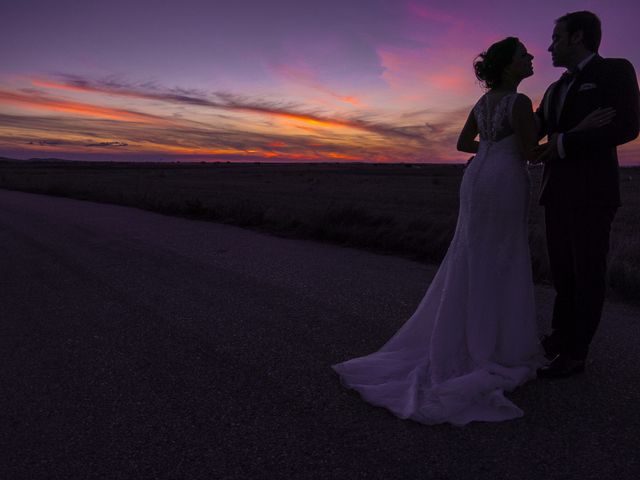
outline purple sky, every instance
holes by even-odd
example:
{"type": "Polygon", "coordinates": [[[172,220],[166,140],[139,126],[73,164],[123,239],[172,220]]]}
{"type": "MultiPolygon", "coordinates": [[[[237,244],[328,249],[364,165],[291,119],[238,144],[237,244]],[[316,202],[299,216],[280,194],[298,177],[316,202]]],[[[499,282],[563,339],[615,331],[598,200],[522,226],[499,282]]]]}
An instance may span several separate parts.
{"type": "MultiPolygon", "coordinates": [[[[522,82],[520,89],[538,103],[547,85],[563,72],[552,66],[547,49],[554,19],[570,11],[589,9],[600,15],[603,25],[602,56],[625,57],[640,69],[640,4],[636,0],[612,1],[517,1],[325,0],[316,3],[302,0],[166,1],[148,0],[124,1],[20,0],[3,4],[0,14],[0,155],[17,158],[52,157],[79,159],[199,160],[372,161],[428,162],[466,161],[466,155],[455,151],[455,142],[468,111],[482,93],[470,67],[475,56],[494,42],[506,36],[518,36],[534,55],[535,76],[522,82]]],[[[622,147],[622,163],[640,163],[640,140],[622,147]]]]}

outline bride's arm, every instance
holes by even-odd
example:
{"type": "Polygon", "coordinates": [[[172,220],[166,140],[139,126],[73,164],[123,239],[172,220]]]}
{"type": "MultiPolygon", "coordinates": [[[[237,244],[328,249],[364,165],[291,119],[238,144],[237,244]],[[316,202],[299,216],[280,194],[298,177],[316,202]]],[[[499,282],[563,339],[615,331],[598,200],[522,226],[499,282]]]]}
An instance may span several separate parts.
{"type": "Polygon", "coordinates": [[[538,144],[538,126],[535,119],[531,100],[525,95],[519,94],[515,100],[512,112],[512,125],[522,152],[525,158],[528,162],[532,162],[536,159],[537,155],[535,148],[538,144]]]}
{"type": "Polygon", "coordinates": [[[479,146],[479,142],[475,140],[475,139],[478,134],[478,128],[473,110],[472,109],[459,136],[457,144],[457,150],[459,151],[471,153],[477,153],[479,146]]]}

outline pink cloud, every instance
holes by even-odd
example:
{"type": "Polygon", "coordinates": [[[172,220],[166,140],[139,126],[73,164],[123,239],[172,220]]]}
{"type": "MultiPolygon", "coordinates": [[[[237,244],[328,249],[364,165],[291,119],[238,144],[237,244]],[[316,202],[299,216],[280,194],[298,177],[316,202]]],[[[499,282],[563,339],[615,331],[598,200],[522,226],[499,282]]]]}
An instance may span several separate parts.
{"type": "Polygon", "coordinates": [[[316,74],[312,69],[305,65],[299,64],[273,64],[270,69],[278,76],[288,81],[320,92],[344,103],[359,107],[365,107],[364,101],[353,95],[347,95],[339,93],[330,88],[319,80],[316,74]]]}
{"type": "Polygon", "coordinates": [[[428,7],[412,1],[408,3],[407,10],[409,14],[415,16],[432,21],[455,26],[462,26],[465,24],[462,20],[440,10],[438,10],[430,6],[428,7]]]}
{"type": "Polygon", "coordinates": [[[406,99],[411,99],[415,101],[429,101],[431,107],[438,108],[449,105],[451,100],[458,96],[458,102],[465,102],[482,93],[477,85],[470,66],[466,67],[462,64],[448,63],[444,62],[440,57],[455,56],[460,57],[459,52],[438,52],[434,55],[426,49],[406,49],[379,47],[378,52],[381,63],[385,69],[382,77],[396,94],[406,99]],[[438,99],[443,93],[445,96],[438,99]]]}

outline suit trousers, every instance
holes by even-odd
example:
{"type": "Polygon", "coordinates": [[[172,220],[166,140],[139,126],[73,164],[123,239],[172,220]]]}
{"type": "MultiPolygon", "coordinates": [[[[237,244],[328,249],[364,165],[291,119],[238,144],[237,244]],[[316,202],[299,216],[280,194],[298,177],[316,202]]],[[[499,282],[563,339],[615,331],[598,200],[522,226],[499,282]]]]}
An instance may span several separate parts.
{"type": "Polygon", "coordinates": [[[553,281],[556,292],[552,321],[552,335],[559,337],[562,346],[561,351],[576,359],[586,359],[589,347],[600,321],[606,290],[606,268],[611,225],[618,207],[571,207],[555,206],[545,206],[545,217],[547,245],[553,281]]]}

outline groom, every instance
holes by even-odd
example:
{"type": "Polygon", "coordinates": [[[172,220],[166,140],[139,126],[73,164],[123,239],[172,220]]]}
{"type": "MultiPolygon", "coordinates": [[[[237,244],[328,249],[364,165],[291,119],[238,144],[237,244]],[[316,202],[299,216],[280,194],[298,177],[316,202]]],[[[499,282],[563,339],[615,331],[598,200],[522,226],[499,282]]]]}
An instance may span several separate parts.
{"type": "Polygon", "coordinates": [[[639,131],[639,95],[636,75],[632,64],[624,59],[604,59],[597,54],[601,38],[600,19],[590,11],[568,13],[556,20],[550,48],[554,66],[567,68],[567,72],[548,88],[536,113],[541,129],[540,138],[547,134],[549,142],[539,147],[538,161],[545,163],[539,203],[544,206],[548,253],[556,295],[552,319],[552,333],[541,340],[548,358],[553,359],[549,365],[538,370],[538,378],[566,377],[584,371],[589,346],[599,323],[605,295],[606,267],[610,228],[620,200],[618,165],[616,147],[637,138],[639,131]],[[615,115],[610,123],[590,130],[574,132],[568,132],[590,113],[600,107],[614,107],[615,115]]]}

